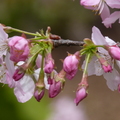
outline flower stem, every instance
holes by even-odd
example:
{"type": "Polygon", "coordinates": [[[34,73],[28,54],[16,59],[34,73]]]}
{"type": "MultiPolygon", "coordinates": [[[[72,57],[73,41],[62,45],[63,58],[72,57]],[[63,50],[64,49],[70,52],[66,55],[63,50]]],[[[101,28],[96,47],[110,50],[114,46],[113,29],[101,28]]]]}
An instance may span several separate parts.
{"type": "Polygon", "coordinates": [[[86,60],[85,67],[83,73],[83,77],[85,77],[87,73],[88,64],[91,56],[91,53],[90,53],[86,55],[86,60]]]}
{"type": "Polygon", "coordinates": [[[41,37],[41,34],[37,33],[33,33],[25,31],[18,29],[10,27],[4,27],[4,29],[5,29],[17,32],[27,34],[29,35],[41,37]]]}

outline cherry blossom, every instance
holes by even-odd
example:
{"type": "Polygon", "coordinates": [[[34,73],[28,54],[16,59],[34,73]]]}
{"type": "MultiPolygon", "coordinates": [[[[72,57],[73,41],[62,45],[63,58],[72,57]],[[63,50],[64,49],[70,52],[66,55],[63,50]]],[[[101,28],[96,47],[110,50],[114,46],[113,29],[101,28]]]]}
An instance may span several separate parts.
{"type": "MultiPolygon", "coordinates": [[[[88,71],[87,69],[88,75],[88,76],[92,75],[96,75],[98,76],[103,75],[103,77],[107,80],[107,84],[108,86],[112,91],[117,90],[118,86],[120,83],[120,75],[116,69],[114,67],[114,62],[116,61],[120,68],[120,66],[119,61],[114,60],[107,50],[101,47],[98,47],[98,51],[99,55],[100,55],[111,65],[113,70],[111,72],[107,72],[107,74],[103,69],[100,62],[96,56],[93,56],[91,61],[89,62],[88,67],[88,71]]],[[[107,46],[116,45],[116,43],[114,41],[107,37],[103,37],[101,33],[97,27],[96,29],[95,25],[92,29],[92,41],[93,41],[95,45],[103,45],[107,46]]],[[[84,64],[83,63],[82,68],[84,68],[84,64]]]]}
{"type": "Polygon", "coordinates": [[[84,8],[91,9],[97,11],[99,11],[99,13],[102,19],[103,20],[108,17],[109,17],[110,13],[109,7],[114,8],[120,8],[120,1],[118,0],[80,0],[80,4],[84,6],[86,7],[84,8]]]}

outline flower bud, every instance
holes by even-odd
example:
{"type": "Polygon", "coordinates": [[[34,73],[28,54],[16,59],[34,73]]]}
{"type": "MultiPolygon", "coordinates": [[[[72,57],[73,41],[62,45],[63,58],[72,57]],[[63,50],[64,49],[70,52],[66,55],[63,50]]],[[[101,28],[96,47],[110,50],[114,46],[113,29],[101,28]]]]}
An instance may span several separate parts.
{"type": "Polygon", "coordinates": [[[99,60],[103,69],[105,73],[110,72],[112,72],[112,66],[108,63],[107,59],[106,61],[103,57],[100,57],[99,60]]]}
{"type": "Polygon", "coordinates": [[[20,80],[23,76],[24,76],[25,72],[20,70],[21,69],[16,69],[15,73],[13,75],[13,79],[16,81],[20,80]]]}
{"type": "Polygon", "coordinates": [[[78,69],[79,62],[80,56],[79,52],[76,52],[75,54],[67,56],[64,60],[63,64],[63,68],[66,73],[66,77],[71,80],[76,74],[78,69]]]}
{"type": "Polygon", "coordinates": [[[61,89],[61,85],[62,85],[61,81],[56,82],[54,79],[51,85],[50,84],[49,93],[49,97],[52,98],[56,96],[60,93],[61,89]]]}
{"type": "Polygon", "coordinates": [[[108,64],[107,66],[103,65],[102,66],[103,69],[105,73],[110,72],[112,72],[112,68],[111,65],[108,64]]]}
{"type": "Polygon", "coordinates": [[[51,53],[48,53],[45,59],[45,65],[44,69],[45,73],[49,74],[53,71],[54,67],[54,61],[52,57],[51,53]]]}
{"type": "Polygon", "coordinates": [[[38,90],[35,90],[34,95],[35,98],[39,103],[40,101],[44,95],[44,89],[39,92],[38,90]]]}
{"type": "Polygon", "coordinates": [[[45,65],[44,69],[45,73],[49,74],[53,71],[54,65],[52,61],[50,61],[45,65]]]}
{"type": "Polygon", "coordinates": [[[109,47],[109,50],[108,50],[110,54],[114,59],[119,60],[120,60],[120,48],[116,46],[115,47],[113,46],[114,47],[109,47]]]}
{"type": "Polygon", "coordinates": [[[51,85],[53,84],[53,80],[52,80],[51,76],[48,76],[48,84],[51,85]]]}
{"type": "Polygon", "coordinates": [[[18,36],[13,36],[15,37],[11,37],[9,40],[9,43],[8,44],[10,48],[10,56],[11,54],[10,59],[15,62],[24,61],[27,59],[29,53],[29,49],[28,42],[25,38],[18,36]]]}
{"type": "Polygon", "coordinates": [[[76,93],[76,99],[75,97],[74,101],[76,104],[77,106],[81,100],[82,101],[85,97],[86,98],[87,97],[87,93],[85,87],[81,87],[83,88],[78,89],[76,93]]]}

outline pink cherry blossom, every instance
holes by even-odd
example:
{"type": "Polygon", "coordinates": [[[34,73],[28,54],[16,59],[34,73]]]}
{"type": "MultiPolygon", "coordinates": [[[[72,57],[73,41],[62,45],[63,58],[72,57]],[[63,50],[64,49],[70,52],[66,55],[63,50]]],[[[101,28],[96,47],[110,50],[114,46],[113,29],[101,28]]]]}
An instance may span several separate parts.
{"type": "Polygon", "coordinates": [[[102,20],[105,20],[105,18],[109,17],[110,13],[110,11],[108,7],[108,6],[112,8],[120,8],[120,1],[118,0],[80,0],[80,4],[84,6],[86,7],[84,8],[91,9],[97,11],[99,11],[100,17],[101,15],[102,20]]]}
{"type": "Polygon", "coordinates": [[[19,36],[16,36],[9,38],[9,44],[8,42],[10,49],[10,55],[11,53],[10,59],[15,62],[24,61],[27,59],[29,53],[29,49],[28,42],[25,38],[19,36]]]}

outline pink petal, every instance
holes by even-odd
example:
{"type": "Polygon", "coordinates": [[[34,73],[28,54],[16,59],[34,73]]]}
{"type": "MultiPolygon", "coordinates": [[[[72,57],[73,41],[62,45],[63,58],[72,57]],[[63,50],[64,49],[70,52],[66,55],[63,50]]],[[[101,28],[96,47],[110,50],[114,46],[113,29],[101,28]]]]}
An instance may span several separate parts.
{"type": "Polygon", "coordinates": [[[103,20],[108,17],[109,17],[110,13],[110,11],[107,5],[105,4],[104,3],[104,7],[100,15],[102,19],[103,20]]]}
{"type": "Polygon", "coordinates": [[[108,29],[109,26],[110,28],[112,23],[114,23],[118,18],[120,21],[120,11],[117,11],[113,13],[107,18],[102,22],[108,29]]]}
{"type": "Polygon", "coordinates": [[[99,0],[80,0],[80,4],[84,6],[92,6],[96,5],[101,1],[99,0]]]}
{"type": "Polygon", "coordinates": [[[119,10],[120,6],[120,0],[105,0],[108,5],[112,8],[118,8],[119,10]]]}
{"type": "Polygon", "coordinates": [[[5,61],[7,69],[6,77],[6,81],[10,88],[11,88],[15,87],[15,82],[12,77],[15,71],[14,64],[10,59],[10,54],[7,52],[5,59],[5,61]]]}

